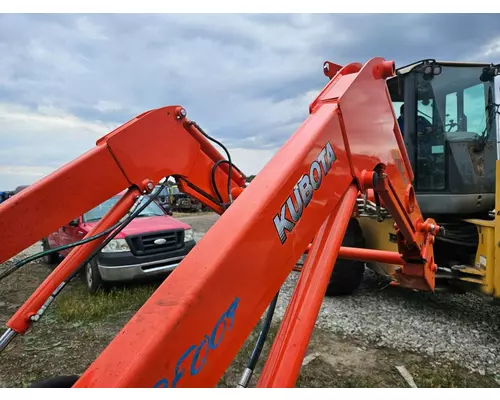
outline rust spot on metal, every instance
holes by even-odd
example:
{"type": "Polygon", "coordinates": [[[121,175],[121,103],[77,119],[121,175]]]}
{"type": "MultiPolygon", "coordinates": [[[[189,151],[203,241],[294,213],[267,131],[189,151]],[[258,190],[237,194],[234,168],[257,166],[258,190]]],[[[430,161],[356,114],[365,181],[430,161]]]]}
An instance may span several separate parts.
{"type": "Polygon", "coordinates": [[[475,151],[474,145],[470,144],[469,146],[468,144],[468,151],[470,156],[474,171],[478,176],[484,176],[484,151],[479,152],[475,151]]]}

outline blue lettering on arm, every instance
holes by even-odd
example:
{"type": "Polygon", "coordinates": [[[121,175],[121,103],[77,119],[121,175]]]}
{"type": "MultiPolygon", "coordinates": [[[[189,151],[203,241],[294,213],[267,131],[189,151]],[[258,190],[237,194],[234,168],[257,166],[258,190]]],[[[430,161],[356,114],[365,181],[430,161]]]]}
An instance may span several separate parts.
{"type": "Polygon", "coordinates": [[[226,327],[226,321],[225,323],[226,314],[224,314],[219,320],[215,326],[215,327],[210,338],[210,346],[212,350],[215,350],[221,342],[223,338],[226,327]],[[224,324],[224,328],[221,332],[219,339],[217,343],[215,343],[215,339],[218,331],[219,331],[219,327],[222,322],[224,324]]]}
{"type": "Polygon", "coordinates": [[[230,328],[231,330],[232,328],[234,323],[235,317],[235,312],[239,303],[239,298],[235,298],[235,299],[226,312],[226,314],[225,314],[230,321],[231,321],[230,328]]]}
{"type": "Polygon", "coordinates": [[[178,370],[181,364],[187,357],[196,347],[195,345],[191,345],[184,353],[179,359],[176,365],[175,374],[173,382],[172,387],[175,388],[177,383],[183,375],[185,370],[183,369],[178,370]]]}
{"type": "Polygon", "coordinates": [[[206,361],[208,355],[209,349],[209,342],[210,338],[206,334],[205,337],[200,345],[197,349],[194,355],[191,367],[191,375],[196,375],[201,369],[204,365],[206,361]],[[201,362],[200,366],[197,369],[196,366],[199,355],[204,345],[205,344],[206,344],[206,348],[204,357],[201,362]]]}
{"type": "MultiPolygon", "coordinates": [[[[180,379],[184,376],[185,369],[180,366],[195,349],[191,364],[190,375],[193,376],[197,375],[203,368],[211,351],[214,351],[221,343],[228,326],[226,320],[229,320],[229,330],[232,330],[235,320],[235,313],[239,303],[240,298],[236,298],[225,312],[224,312],[215,325],[209,337],[206,333],[203,339],[199,345],[191,345],[182,355],[178,360],[176,364],[174,379],[172,381],[172,388],[175,388],[180,379]],[[197,366],[199,356],[205,346],[204,354],[198,367],[197,366]],[[216,336],[220,331],[220,335],[216,343],[216,336]]],[[[162,378],[155,383],[154,388],[168,388],[169,386],[167,378],[162,378]]]]}
{"type": "Polygon", "coordinates": [[[154,388],[168,388],[168,380],[164,378],[160,380],[154,385],[154,388]]]}

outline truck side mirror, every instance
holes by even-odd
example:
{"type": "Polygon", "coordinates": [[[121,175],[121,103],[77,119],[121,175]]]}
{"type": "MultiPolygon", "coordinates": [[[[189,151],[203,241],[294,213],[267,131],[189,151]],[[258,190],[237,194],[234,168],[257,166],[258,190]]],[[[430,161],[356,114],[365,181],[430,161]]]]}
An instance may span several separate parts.
{"type": "Polygon", "coordinates": [[[79,221],[78,217],[77,219],[75,219],[69,222],[68,225],[71,226],[75,227],[78,226],[79,222],[79,221]]]}

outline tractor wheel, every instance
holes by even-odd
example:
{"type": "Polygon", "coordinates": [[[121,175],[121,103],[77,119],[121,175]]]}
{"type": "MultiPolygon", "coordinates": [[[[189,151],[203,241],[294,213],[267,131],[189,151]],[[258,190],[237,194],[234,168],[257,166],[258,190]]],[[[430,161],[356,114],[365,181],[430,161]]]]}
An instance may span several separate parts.
{"type": "MultiPolygon", "coordinates": [[[[360,261],[337,259],[326,291],[326,295],[329,296],[348,295],[353,293],[360,285],[362,281],[365,269],[365,263],[360,261]]],[[[342,246],[361,248],[365,247],[365,243],[362,231],[358,221],[354,218],[351,218],[343,240],[342,246]]]]}

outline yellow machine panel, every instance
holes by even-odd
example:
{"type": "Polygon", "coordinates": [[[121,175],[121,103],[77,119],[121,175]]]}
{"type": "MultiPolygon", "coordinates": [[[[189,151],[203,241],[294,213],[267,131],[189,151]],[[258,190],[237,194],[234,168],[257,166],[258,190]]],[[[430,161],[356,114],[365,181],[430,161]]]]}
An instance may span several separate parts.
{"type": "Polygon", "coordinates": [[[492,221],[475,219],[466,219],[467,222],[475,224],[478,230],[478,245],[475,262],[475,266],[462,271],[468,274],[482,276],[484,277],[483,281],[482,291],[489,295],[493,295],[495,284],[494,278],[495,266],[495,225],[496,221],[492,221]]]}
{"type": "MultiPolygon", "coordinates": [[[[357,219],[361,227],[367,248],[371,249],[391,251],[397,252],[398,250],[395,240],[394,220],[391,217],[379,223],[375,218],[362,217],[357,219]]],[[[368,263],[370,268],[381,275],[392,276],[394,269],[398,265],[377,263],[368,263]]]]}
{"type": "Polygon", "coordinates": [[[490,274],[492,275],[492,289],[494,297],[500,297],[500,268],[497,264],[498,260],[500,260],[500,218],[496,218],[499,214],[500,208],[500,162],[498,159],[496,162],[496,180],[495,203],[495,222],[494,231],[495,231],[493,247],[494,247],[494,260],[491,264],[493,270],[490,274]]]}

